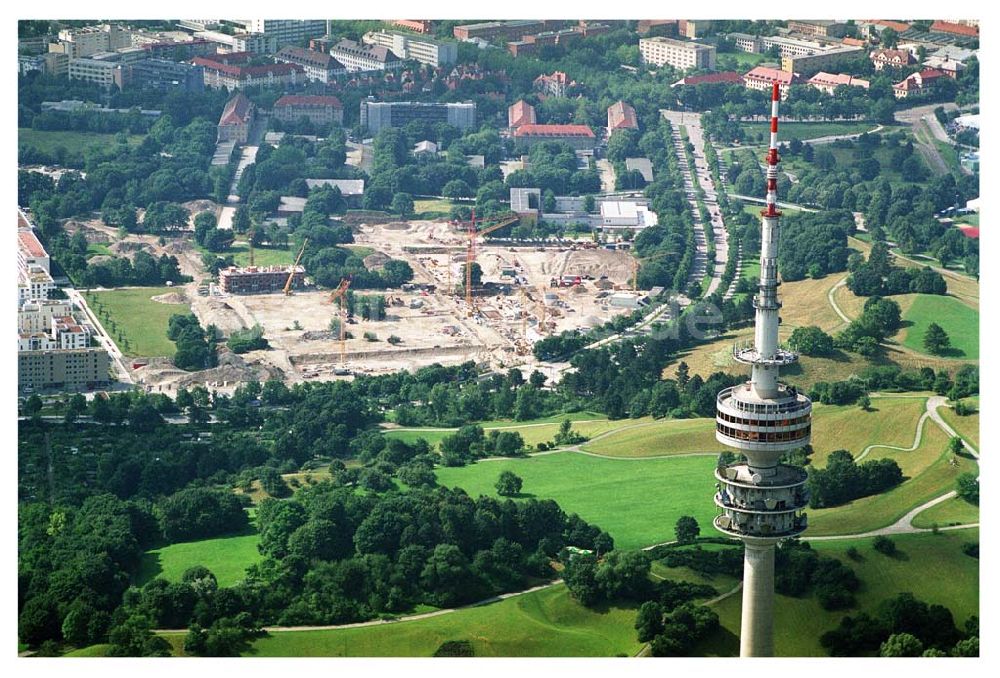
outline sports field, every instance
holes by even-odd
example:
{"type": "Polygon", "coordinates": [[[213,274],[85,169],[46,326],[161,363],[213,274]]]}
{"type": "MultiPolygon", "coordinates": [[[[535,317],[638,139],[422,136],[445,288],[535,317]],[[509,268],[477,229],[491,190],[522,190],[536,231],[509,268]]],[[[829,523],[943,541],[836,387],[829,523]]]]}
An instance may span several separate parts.
{"type": "Polygon", "coordinates": [[[903,345],[918,352],[927,353],[923,345],[924,334],[932,321],[942,327],[949,337],[952,349],[944,355],[948,357],[979,360],[979,313],[951,297],[920,294],[916,295],[908,309],[903,314],[904,323],[913,323],[908,327],[904,328],[900,336],[903,345]]]}
{"type": "Polygon", "coordinates": [[[91,306],[124,354],[137,357],[173,356],[177,347],[166,336],[169,318],[173,315],[190,313],[190,306],[186,304],[169,304],[153,301],[151,297],[177,291],[170,287],[142,287],[86,293],[88,303],[96,297],[100,306],[91,306]],[[120,337],[124,337],[126,344],[120,337]]]}
{"type": "MultiPolygon", "coordinates": [[[[43,130],[36,130],[28,128],[18,128],[18,145],[31,146],[47,154],[54,154],[58,148],[62,147],[71,155],[79,155],[91,147],[104,148],[117,145],[116,134],[109,134],[90,132],[43,130]]],[[[128,142],[130,146],[138,145],[146,135],[128,135],[128,142]]]]}
{"type": "Polygon", "coordinates": [[[713,471],[716,459],[714,454],[655,459],[605,459],[572,452],[558,452],[529,458],[483,461],[466,467],[437,469],[437,475],[440,485],[461,487],[474,497],[481,495],[497,496],[494,485],[501,471],[510,470],[523,479],[523,496],[555,499],[567,513],[574,513],[608,531],[615,540],[616,548],[633,549],[674,539],[674,525],[681,515],[693,515],[705,531],[709,528],[716,511],[712,501],[714,484],[713,471]]]}
{"type": "Polygon", "coordinates": [[[214,573],[220,586],[230,586],[244,578],[246,568],[264,558],[257,550],[259,534],[249,534],[173,544],[143,553],[136,584],[141,585],[156,577],[164,578],[170,581],[180,581],[183,574],[188,568],[198,565],[205,566],[214,573]]]}
{"type": "MultiPolygon", "coordinates": [[[[880,602],[907,590],[925,602],[945,605],[951,610],[957,626],[962,627],[966,619],[979,611],[978,561],[961,552],[961,543],[978,540],[978,530],[970,529],[933,534],[901,535],[893,537],[900,552],[899,557],[891,558],[874,551],[871,546],[871,539],[813,542],[811,546],[821,553],[841,560],[855,571],[863,585],[856,595],[859,607],[837,612],[823,610],[814,596],[796,598],[776,595],[774,636],[776,656],[827,656],[819,641],[819,635],[837,626],[841,617],[874,610],[880,602]],[[853,546],[861,553],[863,560],[856,562],[846,556],[846,550],[853,546]]],[[[738,636],[740,626],[741,596],[736,595],[719,602],[713,608],[719,615],[722,628],[718,634],[701,645],[698,653],[710,656],[737,656],[739,651],[738,636]]]]}
{"type": "MultiPolygon", "coordinates": [[[[634,655],[640,648],[633,626],[636,612],[632,607],[613,607],[590,610],[573,601],[562,584],[485,606],[468,608],[416,621],[382,624],[358,628],[311,631],[275,632],[255,643],[251,654],[259,656],[287,657],[291,656],[430,657],[443,642],[458,640],[469,640],[476,656],[519,656],[552,657],[634,655]]],[[[184,638],[182,634],[165,635],[179,655],[184,638]]]]}

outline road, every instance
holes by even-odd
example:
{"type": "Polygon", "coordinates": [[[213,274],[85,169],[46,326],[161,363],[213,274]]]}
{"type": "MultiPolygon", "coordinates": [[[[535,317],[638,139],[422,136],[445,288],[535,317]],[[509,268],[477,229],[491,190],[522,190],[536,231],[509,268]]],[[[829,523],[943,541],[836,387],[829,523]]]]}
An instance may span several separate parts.
{"type": "Polygon", "coordinates": [[[917,143],[917,149],[924,161],[934,174],[940,175],[949,172],[948,165],[933,142],[933,138],[954,145],[947,135],[934,114],[934,110],[940,106],[947,111],[954,110],[958,108],[953,102],[923,105],[895,112],[895,118],[897,122],[911,125],[913,135],[917,143]]]}
{"type": "Polygon", "coordinates": [[[694,147],[693,154],[698,182],[705,195],[704,204],[709,213],[715,249],[715,261],[711,280],[704,296],[712,295],[718,288],[728,261],[728,231],[725,225],[722,213],[717,201],[717,190],[707,162],[704,135],[700,124],[701,118],[700,114],[692,117],[692,122],[686,125],[689,138],[694,147]]]}
{"type": "Polygon", "coordinates": [[[95,337],[108,353],[110,357],[119,381],[130,385],[135,383],[124,362],[124,357],[101,323],[97,316],[89,307],[83,295],[77,289],[67,286],[64,290],[74,305],[84,312],[89,322],[96,332],[95,337]]]}

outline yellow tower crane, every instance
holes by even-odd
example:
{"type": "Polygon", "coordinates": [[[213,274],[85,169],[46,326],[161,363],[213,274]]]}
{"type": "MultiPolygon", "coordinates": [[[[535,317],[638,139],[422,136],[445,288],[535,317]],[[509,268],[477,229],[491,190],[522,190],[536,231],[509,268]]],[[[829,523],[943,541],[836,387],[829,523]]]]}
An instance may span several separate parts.
{"type": "Polygon", "coordinates": [[[308,242],[308,237],[303,242],[302,246],[290,270],[289,275],[283,290],[285,296],[289,296],[291,293],[291,288],[295,273],[308,242]]]}
{"type": "Polygon", "coordinates": [[[345,366],[346,346],[346,319],[347,303],[346,294],[351,282],[350,278],[343,278],[337,288],[333,290],[329,298],[329,303],[333,303],[335,300],[339,301],[339,310],[340,320],[339,335],[341,364],[345,366]]]}
{"type": "Polygon", "coordinates": [[[472,266],[475,261],[475,244],[478,237],[487,235],[506,226],[517,222],[520,218],[514,213],[510,212],[497,215],[488,219],[488,221],[496,221],[478,231],[477,232],[475,212],[473,211],[467,234],[469,241],[467,246],[465,278],[465,297],[468,317],[473,315],[472,273],[472,266]]]}

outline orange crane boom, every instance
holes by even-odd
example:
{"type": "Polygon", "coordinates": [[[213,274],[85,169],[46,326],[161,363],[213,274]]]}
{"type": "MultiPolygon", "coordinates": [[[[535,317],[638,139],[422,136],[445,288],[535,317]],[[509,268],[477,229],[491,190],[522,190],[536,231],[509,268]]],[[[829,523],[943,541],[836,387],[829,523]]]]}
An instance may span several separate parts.
{"type": "Polygon", "coordinates": [[[467,248],[465,279],[465,292],[467,311],[467,315],[471,316],[473,312],[472,281],[472,265],[475,261],[475,241],[480,236],[484,236],[518,221],[520,217],[512,212],[493,216],[491,220],[497,221],[477,232],[475,212],[473,211],[467,235],[469,242],[467,248]]]}
{"type": "Polygon", "coordinates": [[[289,275],[283,290],[285,296],[289,296],[291,293],[291,287],[295,273],[300,261],[308,242],[308,237],[303,242],[302,246],[290,270],[289,275]]]}
{"type": "Polygon", "coordinates": [[[351,282],[351,278],[344,278],[330,296],[329,300],[330,304],[339,299],[340,312],[339,335],[340,346],[341,364],[346,364],[345,357],[346,353],[346,313],[347,307],[346,298],[346,294],[351,282]]]}

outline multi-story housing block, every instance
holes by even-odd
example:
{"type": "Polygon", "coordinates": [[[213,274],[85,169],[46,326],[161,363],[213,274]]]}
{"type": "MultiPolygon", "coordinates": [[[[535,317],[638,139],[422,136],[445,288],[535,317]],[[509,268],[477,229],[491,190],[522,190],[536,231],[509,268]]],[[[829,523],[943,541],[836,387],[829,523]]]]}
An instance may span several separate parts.
{"type": "Polygon", "coordinates": [[[259,294],[276,292],[284,288],[291,274],[292,277],[291,289],[301,289],[305,282],[305,269],[301,266],[276,266],[256,267],[243,268],[231,267],[220,270],[219,274],[220,286],[223,292],[230,294],[259,294]]]}
{"type": "Polygon", "coordinates": [[[787,27],[790,31],[801,34],[840,38],[846,35],[848,28],[847,24],[841,22],[830,20],[788,20],[787,27]]]}
{"type": "Polygon", "coordinates": [[[391,49],[378,45],[365,45],[351,40],[343,39],[330,48],[330,54],[339,62],[345,66],[348,72],[364,72],[400,69],[403,65],[403,61],[391,49]]]}
{"type": "Polygon", "coordinates": [[[651,38],[641,38],[639,42],[640,51],[643,63],[658,66],[669,65],[679,70],[698,69],[704,69],[711,70],[715,68],[716,50],[714,46],[658,36],[651,38]]]}
{"type": "Polygon", "coordinates": [[[457,44],[453,42],[435,40],[409,35],[405,33],[381,30],[368,32],[362,37],[362,41],[367,44],[380,46],[386,48],[403,60],[412,60],[435,67],[453,63],[457,60],[457,44]]]}
{"type": "Polygon", "coordinates": [[[274,86],[301,83],[307,81],[304,69],[296,64],[286,63],[251,66],[243,65],[250,60],[253,55],[249,53],[235,53],[231,54],[218,54],[211,57],[197,57],[191,62],[203,68],[205,85],[214,89],[224,88],[228,90],[258,86],[274,86]]]}
{"type": "Polygon", "coordinates": [[[285,122],[293,122],[305,117],[314,124],[328,126],[334,123],[340,125],[343,121],[343,108],[339,98],[331,96],[292,95],[284,95],[276,101],[273,107],[273,114],[275,119],[285,122]]]}
{"type": "Polygon", "coordinates": [[[833,68],[845,61],[864,54],[864,48],[855,46],[840,46],[810,54],[782,57],[781,64],[783,70],[796,73],[809,74],[828,68],[833,68]]]}
{"type": "Polygon", "coordinates": [[[49,49],[65,53],[71,58],[84,58],[100,52],[107,52],[131,46],[131,31],[125,28],[106,24],[64,29],[59,32],[59,43],[50,44],[49,49]]]}
{"type": "Polygon", "coordinates": [[[233,24],[243,27],[246,33],[253,34],[261,34],[269,38],[273,38],[278,49],[287,45],[306,45],[311,38],[321,37],[326,34],[326,21],[322,19],[304,20],[272,19],[251,19],[247,20],[227,20],[233,24]]]}
{"type": "Polygon", "coordinates": [[[894,49],[879,49],[871,52],[869,57],[873,64],[876,71],[880,71],[887,67],[895,69],[901,69],[913,64],[916,62],[913,56],[908,50],[894,49]]]}
{"type": "Polygon", "coordinates": [[[347,73],[346,67],[329,54],[325,52],[320,52],[293,46],[285,46],[274,56],[279,62],[297,64],[303,68],[308,79],[327,83],[335,80],[337,76],[343,75],[347,73]]]}
{"type": "Polygon", "coordinates": [[[399,19],[391,21],[391,25],[409,30],[417,33],[424,34],[431,33],[433,26],[433,22],[430,20],[414,20],[399,19]]]}
{"type": "Polygon", "coordinates": [[[519,39],[524,35],[541,32],[550,27],[553,22],[534,20],[513,20],[511,21],[493,21],[462,25],[454,27],[453,36],[460,40],[467,41],[478,38],[486,41],[502,39],[506,41],[519,39]]]}
{"type": "Polygon", "coordinates": [[[80,80],[97,84],[107,89],[116,84],[116,71],[120,71],[120,65],[114,61],[89,58],[77,58],[69,60],[68,75],[70,80],[80,80]]]}
{"type": "Polygon", "coordinates": [[[410,121],[425,121],[431,123],[446,123],[462,130],[473,129],[476,123],[476,105],[472,102],[457,103],[393,102],[362,101],[360,107],[360,121],[362,126],[367,128],[371,134],[377,134],[381,129],[404,126],[410,121]]]}
{"type": "Polygon", "coordinates": [[[199,92],[204,90],[204,67],[197,65],[156,58],[150,58],[132,65],[123,70],[122,85],[127,86],[167,91],[176,89],[191,92],[199,92]]]}

